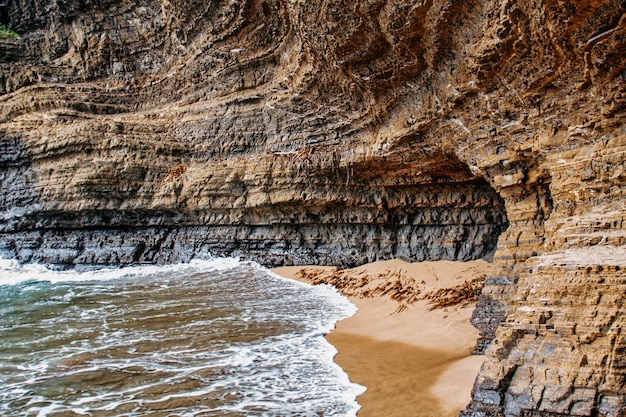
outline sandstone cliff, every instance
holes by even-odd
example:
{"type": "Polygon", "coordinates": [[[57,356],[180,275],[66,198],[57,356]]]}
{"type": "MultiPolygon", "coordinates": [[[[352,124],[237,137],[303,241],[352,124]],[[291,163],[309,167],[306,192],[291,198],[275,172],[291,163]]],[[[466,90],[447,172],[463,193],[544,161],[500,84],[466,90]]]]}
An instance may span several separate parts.
{"type": "Polygon", "coordinates": [[[316,262],[349,265],[381,258],[400,257],[411,260],[470,259],[493,255],[496,267],[483,292],[473,321],[483,334],[479,347],[486,350],[487,360],[477,380],[466,416],[623,416],[626,409],[626,337],[623,333],[626,259],[625,204],[626,3],[614,0],[475,1],[433,0],[302,1],[298,0],[107,0],[95,1],[9,0],[0,4],[0,23],[8,24],[22,36],[0,38],[0,247],[3,252],[22,261],[74,266],[179,261],[209,253],[240,255],[272,265],[316,262]]]}

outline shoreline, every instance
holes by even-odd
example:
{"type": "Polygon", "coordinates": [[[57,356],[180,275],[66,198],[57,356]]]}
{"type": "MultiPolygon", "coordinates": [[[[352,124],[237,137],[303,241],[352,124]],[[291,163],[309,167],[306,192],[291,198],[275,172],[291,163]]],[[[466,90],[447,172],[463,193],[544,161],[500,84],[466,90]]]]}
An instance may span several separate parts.
{"type": "Polygon", "coordinates": [[[449,304],[451,288],[469,288],[466,283],[477,277],[486,276],[492,268],[486,261],[454,262],[446,261],[410,263],[399,260],[373,262],[350,270],[319,266],[282,267],[271,270],[284,277],[308,283],[328,282],[349,298],[358,308],[356,314],[339,322],[325,338],[339,350],[334,360],[346,371],[352,381],[368,388],[357,400],[361,406],[358,417],[377,417],[383,415],[392,417],[456,417],[470,402],[473,384],[484,358],[471,354],[479,334],[469,321],[476,302],[463,300],[456,304],[449,304]],[[432,295],[449,294],[438,298],[432,295]]]}

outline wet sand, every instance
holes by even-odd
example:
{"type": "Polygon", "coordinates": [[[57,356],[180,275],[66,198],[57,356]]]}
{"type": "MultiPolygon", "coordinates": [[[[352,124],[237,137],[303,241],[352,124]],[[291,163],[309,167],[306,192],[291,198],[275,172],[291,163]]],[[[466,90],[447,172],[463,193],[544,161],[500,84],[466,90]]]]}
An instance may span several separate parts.
{"type": "MultiPolygon", "coordinates": [[[[388,294],[371,296],[372,291],[343,289],[359,309],[355,315],[338,323],[335,330],[326,337],[339,351],[335,360],[348,374],[353,381],[366,387],[367,391],[358,398],[361,408],[358,417],[449,417],[456,416],[469,403],[472,386],[483,360],[481,356],[471,355],[479,332],[469,322],[475,303],[463,303],[433,309],[434,300],[420,299],[402,308],[388,294]]],[[[414,280],[422,295],[457,286],[472,279],[489,273],[491,265],[485,261],[457,262],[448,261],[413,263],[394,260],[373,263],[340,273],[366,278],[364,288],[372,288],[400,276],[405,280],[414,280]]],[[[319,274],[337,274],[335,267],[279,267],[273,271],[286,277],[305,281],[300,270],[319,274]]]]}

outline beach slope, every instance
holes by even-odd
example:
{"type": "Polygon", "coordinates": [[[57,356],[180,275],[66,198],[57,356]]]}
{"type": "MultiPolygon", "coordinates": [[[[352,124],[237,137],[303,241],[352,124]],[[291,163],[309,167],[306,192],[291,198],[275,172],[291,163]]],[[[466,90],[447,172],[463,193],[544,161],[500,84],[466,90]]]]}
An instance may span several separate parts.
{"type": "Polygon", "coordinates": [[[362,406],[358,417],[379,416],[444,416],[455,416],[469,404],[472,386],[483,360],[481,356],[471,355],[479,332],[469,322],[484,277],[490,272],[491,264],[485,261],[459,262],[446,261],[411,263],[398,260],[371,263],[349,270],[316,266],[275,268],[274,272],[282,276],[315,284],[328,283],[335,286],[359,308],[355,315],[338,323],[335,330],[326,337],[339,350],[335,360],[349,375],[352,381],[365,386],[368,390],[357,399],[362,406]]]}

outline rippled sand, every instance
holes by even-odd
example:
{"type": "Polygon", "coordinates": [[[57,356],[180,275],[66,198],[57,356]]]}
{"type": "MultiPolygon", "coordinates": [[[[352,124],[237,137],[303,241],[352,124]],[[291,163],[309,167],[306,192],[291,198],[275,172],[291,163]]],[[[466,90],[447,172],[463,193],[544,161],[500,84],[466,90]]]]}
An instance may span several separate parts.
{"type": "MultiPolygon", "coordinates": [[[[350,300],[360,308],[355,315],[338,323],[335,330],[326,337],[340,350],[336,360],[347,372],[353,381],[366,386],[367,391],[357,399],[362,406],[358,417],[455,417],[469,402],[473,383],[483,362],[483,357],[471,355],[479,332],[469,322],[475,305],[471,303],[432,310],[428,300],[418,301],[398,313],[398,303],[385,296],[366,298],[354,296],[350,300]]],[[[462,262],[451,262],[447,261],[414,263],[392,260],[365,265],[348,271],[360,276],[389,276],[386,271],[399,271],[401,275],[422,283],[424,292],[453,287],[490,271],[492,266],[485,261],[462,262]]],[[[300,267],[275,268],[276,273],[296,279],[301,279],[300,267]]],[[[325,268],[330,274],[334,268],[326,267],[309,267],[314,268],[325,268]]],[[[380,285],[375,278],[370,285],[380,285]]]]}

